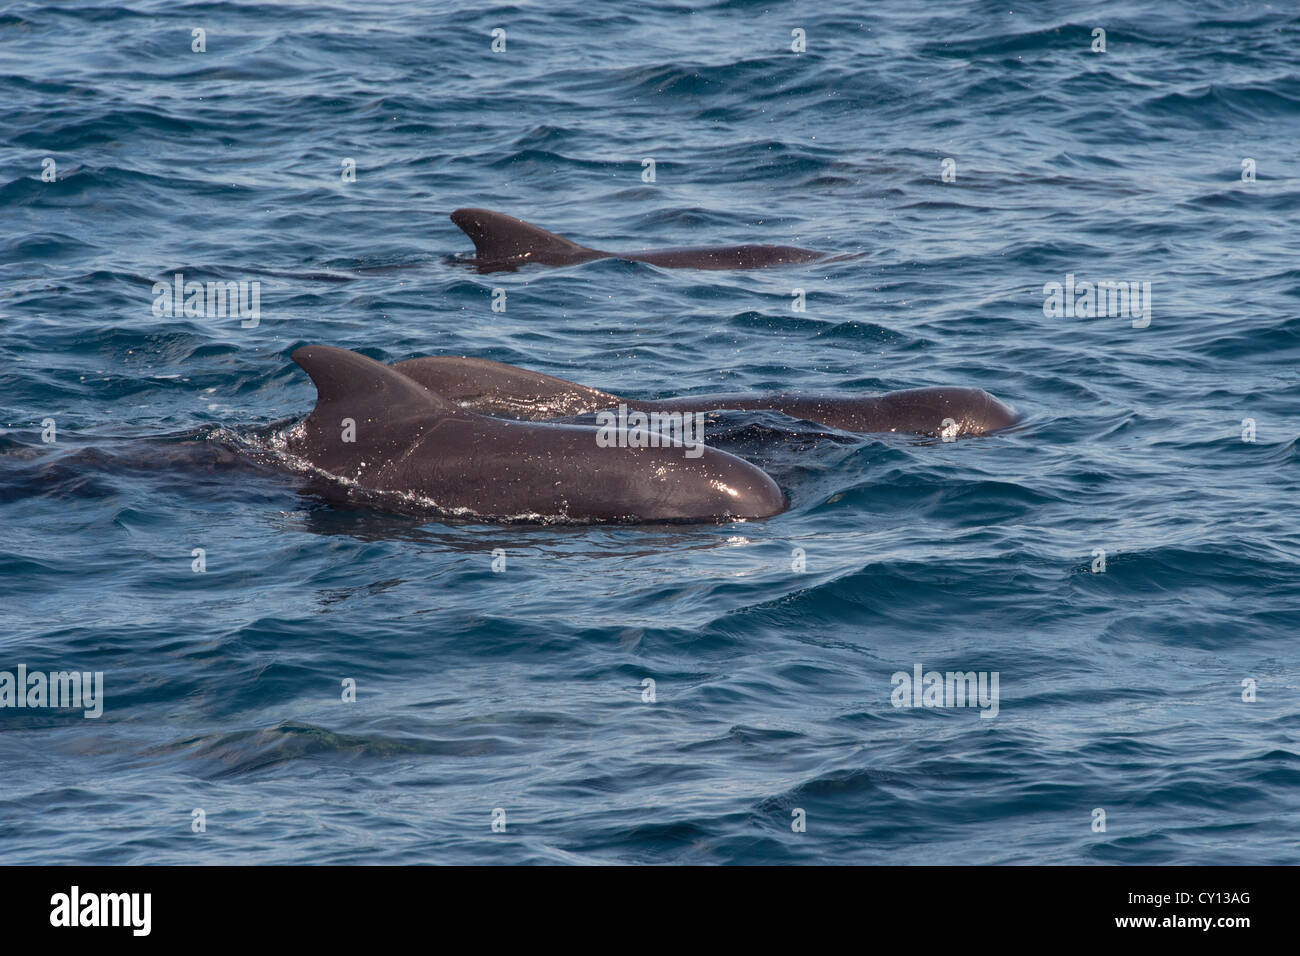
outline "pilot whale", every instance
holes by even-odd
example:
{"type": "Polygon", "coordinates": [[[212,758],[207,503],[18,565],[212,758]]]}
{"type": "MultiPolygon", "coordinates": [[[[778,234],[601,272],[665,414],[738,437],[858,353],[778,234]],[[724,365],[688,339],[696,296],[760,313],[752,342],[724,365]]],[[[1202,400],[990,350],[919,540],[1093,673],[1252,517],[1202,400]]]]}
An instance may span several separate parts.
{"type": "Polygon", "coordinates": [[[459,406],[483,414],[535,421],[578,416],[626,406],[629,411],[690,413],[717,410],[774,410],[788,416],[847,431],[866,433],[900,432],[951,438],[982,434],[1014,424],[1019,418],[1013,410],[982,389],[965,387],[932,387],[901,390],[870,396],[789,393],[709,395],[650,401],[628,399],[548,375],[484,359],[448,356],[415,358],[393,364],[392,368],[459,406]]]}
{"type": "Polygon", "coordinates": [[[623,447],[618,443],[602,447],[595,427],[511,420],[487,416],[463,408],[395,369],[352,351],[311,344],[293,351],[292,358],[310,377],[317,388],[317,403],[306,419],[286,434],[287,451],[328,475],[368,491],[413,496],[430,501],[437,509],[487,518],[649,522],[704,522],[769,517],[787,509],[786,498],[770,477],[757,466],[721,450],[698,445],[692,458],[683,446],[623,447]]]}
{"type": "Polygon", "coordinates": [[[584,246],[517,218],[486,209],[462,208],[451,212],[450,219],[471,238],[476,248],[476,265],[480,272],[511,270],[530,263],[554,266],[577,264],[604,258],[616,258],[646,263],[667,268],[687,268],[716,270],[761,268],[785,264],[810,262],[824,257],[823,253],[790,246],[766,245],[744,245],[663,250],[656,252],[610,252],[584,246]]]}

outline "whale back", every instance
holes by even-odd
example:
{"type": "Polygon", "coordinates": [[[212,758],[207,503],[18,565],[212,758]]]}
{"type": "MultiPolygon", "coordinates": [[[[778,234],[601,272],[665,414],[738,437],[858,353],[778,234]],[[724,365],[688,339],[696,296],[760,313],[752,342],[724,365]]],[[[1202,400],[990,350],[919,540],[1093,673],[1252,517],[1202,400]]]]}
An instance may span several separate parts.
{"type": "Polygon", "coordinates": [[[690,268],[706,270],[747,270],[810,262],[823,258],[823,254],[817,251],[789,246],[744,244],[744,245],[712,247],[693,249],[674,249],[637,253],[618,253],[620,257],[665,268],[690,268]]]}
{"type": "Polygon", "coordinates": [[[520,219],[490,210],[478,208],[461,208],[449,214],[452,221],[470,237],[476,248],[478,269],[483,272],[510,270],[531,263],[554,266],[574,264],[610,257],[645,263],[665,268],[687,268],[711,270],[754,269],[815,261],[824,257],[822,252],[790,246],[753,244],[631,252],[609,252],[586,247],[520,219]]]}
{"type": "Polygon", "coordinates": [[[292,355],[317,386],[317,405],[304,421],[287,435],[288,450],[328,475],[320,490],[332,499],[372,501],[378,493],[386,507],[422,501],[452,513],[518,520],[543,518],[626,521],[700,521],[768,517],[789,507],[781,490],[761,468],[726,452],[704,446],[702,434],[692,443],[632,442],[625,431],[607,435],[596,427],[507,420],[466,411],[399,370],[346,350],[324,346],[305,346],[292,355]]]}
{"type": "Polygon", "coordinates": [[[614,395],[545,374],[485,359],[447,356],[417,358],[395,363],[391,368],[459,406],[481,414],[536,421],[576,416],[616,406],[623,400],[614,395]]]}
{"type": "Polygon", "coordinates": [[[865,433],[899,432],[926,435],[977,435],[1007,427],[1020,420],[1016,412],[982,389],[962,387],[928,387],[861,396],[788,393],[699,395],[657,400],[628,399],[556,377],[488,360],[462,357],[423,357],[397,363],[391,367],[460,406],[479,414],[534,421],[573,417],[626,405],[630,410],[691,413],[724,410],[769,410],[843,430],[865,433]]]}

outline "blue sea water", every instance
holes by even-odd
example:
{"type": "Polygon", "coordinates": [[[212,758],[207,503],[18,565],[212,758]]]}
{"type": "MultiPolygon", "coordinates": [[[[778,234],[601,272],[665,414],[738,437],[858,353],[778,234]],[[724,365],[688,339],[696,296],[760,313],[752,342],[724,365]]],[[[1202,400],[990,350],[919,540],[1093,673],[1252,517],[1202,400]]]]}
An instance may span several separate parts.
{"type": "Polygon", "coordinates": [[[1300,10],[1249,2],[961,4],[783,2],[458,4],[77,2],[5,4],[0,23],[0,669],[103,672],[104,713],[0,708],[0,861],[8,863],[1298,863],[1300,822],[1300,523],[1300,452],[1300,10]],[[310,409],[316,392],[288,355],[307,342],[344,346],[386,361],[433,354],[484,356],[639,398],[766,388],[863,392],[943,384],[982,386],[1026,415],[1019,429],[959,442],[839,433],[763,412],[712,416],[711,439],[767,468],[793,505],[771,521],[683,527],[500,525],[337,507],[274,464],[275,435],[310,409]],[[762,242],[826,249],[834,260],[753,272],[668,270],[616,260],[480,276],[448,212],[463,205],[495,208],[605,249],[762,242]],[[260,320],[155,316],[154,282],[259,280],[260,320]],[[1065,279],[1150,282],[1150,319],[1045,315],[1044,285],[1065,279]],[[894,707],[894,674],[916,669],[997,673],[998,709],[894,707]]]}

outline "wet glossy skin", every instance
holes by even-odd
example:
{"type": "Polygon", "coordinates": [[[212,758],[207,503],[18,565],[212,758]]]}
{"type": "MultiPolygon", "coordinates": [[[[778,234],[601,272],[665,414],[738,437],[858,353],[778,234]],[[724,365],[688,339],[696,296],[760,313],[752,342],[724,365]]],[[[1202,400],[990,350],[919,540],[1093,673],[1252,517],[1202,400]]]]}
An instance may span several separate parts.
{"type": "Polygon", "coordinates": [[[480,415],[451,403],[393,369],[358,354],[327,346],[306,346],[292,355],[317,384],[318,402],[312,413],[289,437],[289,451],[332,476],[372,491],[418,496],[440,509],[494,518],[551,518],[604,521],[710,521],[771,516],[787,509],[785,497],[764,471],[738,457],[708,447],[692,458],[683,447],[600,447],[594,427],[515,421],[480,415]],[[345,418],[354,423],[350,441],[345,440],[345,418]]]}
{"type": "Polygon", "coordinates": [[[647,263],[666,268],[688,268],[718,270],[763,268],[777,265],[808,262],[823,258],[820,252],[783,245],[747,245],[662,250],[655,252],[609,252],[583,246],[514,217],[487,209],[465,208],[455,210],[449,218],[474,241],[477,254],[476,266],[483,272],[510,270],[529,264],[556,266],[575,264],[603,258],[617,258],[647,263]]]}
{"type": "Polygon", "coordinates": [[[393,368],[459,405],[486,414],[538,421],[588,414],[626,404],[630,410],[691,412],[730,409],[776,410],[789,416],[848,431],[871,433],[895,432],[956,437],[981,434],[1014,424],[1019,418],[1013,410],[980,388],[940,387],[902,390],[873,396],[842,396],[789,393],[713,395],[651,401],[627,399],[544,374],[482,359],[450,357],[425,357],[396,363],[393,368]]]}

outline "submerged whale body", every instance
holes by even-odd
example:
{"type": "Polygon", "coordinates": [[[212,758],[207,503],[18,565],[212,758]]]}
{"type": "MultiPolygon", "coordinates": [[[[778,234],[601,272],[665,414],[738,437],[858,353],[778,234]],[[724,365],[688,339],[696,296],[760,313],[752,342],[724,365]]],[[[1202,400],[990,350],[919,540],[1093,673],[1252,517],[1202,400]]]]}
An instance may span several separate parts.
{"type": "Polygon", "coordinates": [[[452,357],[423,357],[396,363],[391,367],[460,406],[479,413],[535,421],[578,416],[626,405],[629,410],[648,412],[687,412],[722,410],[772,410],[796,418],[847,431],[867,433],[898,432],[947,437],[983,434],[1016,423],[1017,413],[982,389],[963,387],[935,387],[901,390],[873,396],[843,396],[790,393],[712,395],[652,401],[627,399],[555,377],[483,359],[452,357]]]}
{"type": "Polygon", "coordinates": [[[788,507],[783,493],[763,470],[729,453],[700,445],[697,458],[686,455],[687,447],[601,447],[595,427],[505,420],[464,409],[395,369],[349,350],[313,345],[300,348],[291,355],[317,385],[317,405],[308,417],[287,435],[287,450],[330,476],[368,491],[418,497],[440,510],[491,518],[700,522],[769,517],[788,507]]]}
{"type": "Polygon", "coordinates": [[[462,208],[450,213],[451,220],[469,236],[476,248],[476,265],[481,272],[512,270],[531,263],[553,266],[576,264],[604,258],[616,258],[646,263],[667,268],[688,268],[717,270],[761,268],[784,264],[809,262],[822,258],[822,253],[790,246],[746,245],[667,250],[646,253],[612,252],[586,247],[517,218],[486,209],[462,208]]]}

